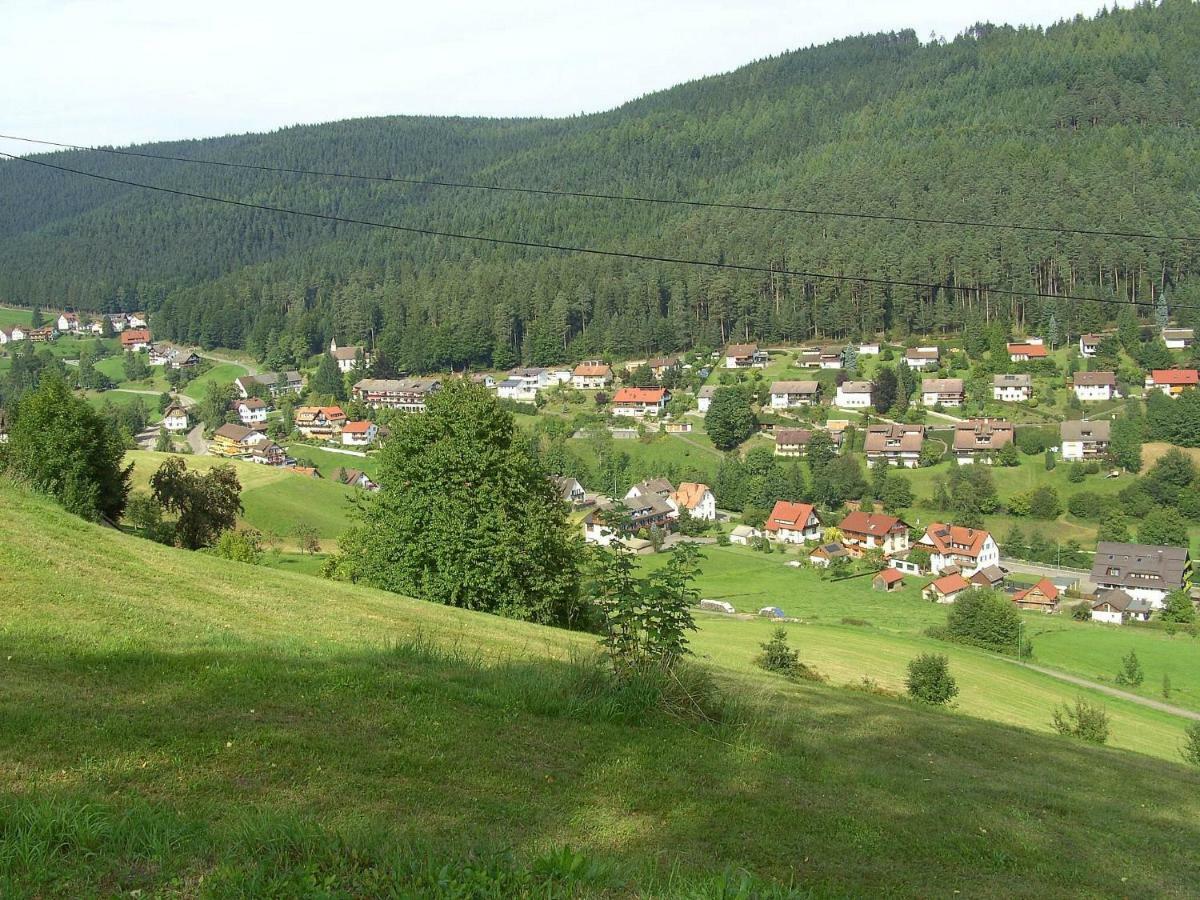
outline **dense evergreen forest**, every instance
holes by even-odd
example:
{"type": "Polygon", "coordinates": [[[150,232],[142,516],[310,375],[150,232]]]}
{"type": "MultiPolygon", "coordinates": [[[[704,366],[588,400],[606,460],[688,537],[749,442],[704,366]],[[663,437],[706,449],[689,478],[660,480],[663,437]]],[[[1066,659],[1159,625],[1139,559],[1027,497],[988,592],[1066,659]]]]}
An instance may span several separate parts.
{"type": "MultiPolygon", "coordinates": [[[[631,355],[754,337],[768,342],[851,338],[877,331],[950,333],[997,318],[1036,333],[1054,316],[1057,330],[1070,336],[1116,319],[1116,306],[995,295],[989,287],[1126,298],[1142,303],[1147,320],[1163,291],[1176,319],[1195,324],[1200,304],[1197,243],[971,228],[576,199],[276,174],[72,151],[43,158],[94,172],[244,200],[449,231],[794,269],[936,283],[937,291],[740,273],[423,237],[223,206],[105,183],[10,161],[0,165],[0,302],[97,310],[147,308],[159,337],[248,349],[278,366],[302,360],[334,336],[342,343],[373,341],[393,367],[411,371],[566,361],[605,353],[631,355]]],[[[610,112],[559,120],[398,117],[344,121],[259,134],[150,145],[148,152],[290,167],[562,189],[1200,236],[1200,5],[1169,0],[1038,29],[978,25],[952,41],[923,43],[911,32],[862,36],[788,54],[638,99],[610,112]]]]}

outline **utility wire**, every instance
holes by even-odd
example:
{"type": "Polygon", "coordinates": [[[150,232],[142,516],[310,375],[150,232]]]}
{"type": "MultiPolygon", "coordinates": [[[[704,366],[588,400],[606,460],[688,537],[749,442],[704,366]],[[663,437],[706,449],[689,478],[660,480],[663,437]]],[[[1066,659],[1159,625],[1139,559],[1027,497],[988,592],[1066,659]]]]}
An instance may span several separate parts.
{"type": "MultiPolygon", "coordinates": [[[[783,276],[895,287],[905,287],[931,291],[983,291],[1003,296],[1137,306],[1146,304],[1123,298],[1108,299],[1088,296],[982,286],[951,286],[936,283],[774,268],[766,266],[664,256],[459,233],[352,218],[311,211],[279,207],[154,185],[76,169],[32,158],[0,152],[0,157],[63,172],[117,184],[254,210],[292,215],[345,224],[359,225],[421,235],[486,243],[670,264],[685,265],[783,276]]],[[[1200,305],[1172,304],[1175,309],[1200,309],[1200,305]]]]}
{"type": "Polygon", "coordinates": [[[395,183],[410,185],[577,198],[720,209],[897,222],[929,225],[1000,229],[1030,232],[1072,234],[1088,236],[1131,238],[1170,242],[1200,242],[1200,236],[1176,234],[1154,234],[1145,232],[1076,228],[1061,226],[916,217],[891,214],[709,201],[498,185],[304,169],[155,154],[139,151],[87,146],[1,134],[0,138],[66,149],[115,155],[285,174],[395,183]]]}

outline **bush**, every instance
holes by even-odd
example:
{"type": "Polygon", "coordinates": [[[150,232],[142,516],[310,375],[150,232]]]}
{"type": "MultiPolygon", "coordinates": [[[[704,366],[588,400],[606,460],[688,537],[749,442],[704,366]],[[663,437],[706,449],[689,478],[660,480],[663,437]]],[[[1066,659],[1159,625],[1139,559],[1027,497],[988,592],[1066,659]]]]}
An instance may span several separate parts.
{"type": "Polygon", "coordinates": [[[768,671],[779,673],[788,677],[820,682],[826,680],[818,672],[800,661],[798,651],[792,650],[787,642],[787,632],[784,627],[775,628],[771,640],[761,645],[763,652],[756,660],[757,664],[768,671]]]}
{"type": "MultiPolygon", "coordinates": [[[[1021,621],[1017,608],[1007,596],[992,589],[972,589],[962,593],[948,611],[945,635],[948,640],[980,647],[1011,655],[1017,652],[1021,621]]],[[[1029,656],[1032,649],[1027,641],[1022,641],[1021,656],[1029,656]]]]}
{"type": "Polygon", "coordinates": [[[1185,730],[1185,742],[1181,749],[1181,755],[1184,760],[1194,766],[1200,767],[1200,722],[1196,722],[1189,725],[1185,730]]]}
{"type": "Polygon", "coordinates": [[[1072,618],[1077,621],[1090,621],[1091,617],[1091,604],[1087,602],[1082,602],[1070,606],[1070,614],[1072,618]]]}
{"type": "Polygon", "coordinates": [[[223,531],[212,550],[215,555],[227,559],[252,564],[257,564],[261,561],[262,553],[262,538],[261,533],[253,529],[239,529],[223,531]]]}
{"type": "Polygon", "coordinates": [[[1104,744],[1109,734],[1109,719],[1105,709],[1082,698],[1077,698],[1073,705],[1062,704],[1053,711],[1052,718],[1052,725],[1060,734],[1096,744],[1104,744]]]}
{"type": "Polygon", "coordinates": [[[1123,658],[1122,667],[1115,677],[1115,681],[1118,685],[1139,687],[1144,681],[1144,674],[1139,662],[1135,651],[1131,650],[1129,654],[1123,658]]]}
{"type": "Polygon", "coordinates": [[[943,654],[922,654],[909,662],[906,685],[909,696],[915,700],[935,704],[944,704],[950,701],[958,692],[956,681],[949,673],[948,660],[943,654]]]}

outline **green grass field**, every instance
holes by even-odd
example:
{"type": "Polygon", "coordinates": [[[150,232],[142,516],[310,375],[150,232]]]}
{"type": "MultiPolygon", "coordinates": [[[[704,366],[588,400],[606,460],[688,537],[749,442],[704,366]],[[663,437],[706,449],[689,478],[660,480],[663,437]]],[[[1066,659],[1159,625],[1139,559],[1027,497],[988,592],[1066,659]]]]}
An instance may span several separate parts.
{"type": "Polygon", "coordinates": [[[362,457],[339,453],[304,443],[287,443],[283,446],[295,458],[308,460],[317,466],[324,479],[333,479],[339,468],[356,469],[367,472],[368,476],[374,477],[378,470],[378,455],[362,457]]]}
{"type": "Polygon", "coordinates": [[[107,402],[117,406],[121,406],[139,400],[143,402],[149,412],[149,419],[152,424],[161,421],[161,414],[158,409],[157,397],[118,389],[98,393],[90,391],[84,392],[83,397],[93,408],[99,409],[107,402]]]}
{"type": "MultiPolygon", "coordinates": [[[[118,354],[104,359],[96,363],[96,369],[114,381],[121,388],[152,391],[159,393],[168,391],[170,387],[165,377],[163,367],[150,367],[150,377],[138,380],[127,380],[124,371],[124,357],[118,354]]],[[[147,399],[152,401],[153,397],[147,399]]]]}
{"type": "MultiPolygon", "coordinates": [[[[1185,896],[1200,882],[1200,775],[1174,763],[826,685],[794,684],[752,669],[748,660],[769,624],[705,619],[695,646],[729,667],[715,669],[722,691],[743,710],[725,725],[701,727],[665,717],[623,721],[608,705],[583,699],[570,653],[595,639],[167,548],[84,523],[8,485],[0,485],[0,591],[7,598],[0,647],[6,690],[0,694],[0,893],[7,895],[408,896],[762,896],[765,884],[790,885],[797,896],[1185,896]],[[449,649],[426,648],[414,635],[449,649]]],[[[965,696],[1015,694],[1013,705],[1039,706],[1048,683],[1012,664],[972,673],[956,652],[965,696]]],[[[836,677],[870,629],[829,626],[844,638],[817,658],[819,626],[802,626],[793,635],[804,656],[836,677]]],[[[1117,735],[1128,727],[1126,712],[1112,704],[1117,735]]],[[[897,663],[919,645],[895,648],[897,663]]]]}
{"type": "Polygon", "coordinates": [[[230,384],[237,378],[247,373],[248,369],[243,366],[232,363],[217,363],[210,369],[183,388],[182,393],[192,399],[198,402],[205,399],[212,384],[224,386],[230,384]]]}
{"type": "MultiPolygon", "coordinates": [[[[243,523],[266,534],[272,533],[282,538],[282,547],[295,547],[294,530],[301,521],[315,528],[326,550],[336,549],[336,540],[349,524],[350,499],[354,492],[326,478],[313,479],[282,469],[238,461],[228,461],[209,456],[189,456],[185,458],[188,467],[203,471],[226,462],[235,468],[242,485],[243,523]]],[[[130,451],[126,458],[135,464],[133,483],[135,489],[147,490],[151,475],[169,455],[143,451],[130,451]]]]}
{"type": "Polygon", "coordinates": [[[29,326],[31,315],[31,309],[0,306],[0,326],[20,325],[24,327],[29,326]]]}

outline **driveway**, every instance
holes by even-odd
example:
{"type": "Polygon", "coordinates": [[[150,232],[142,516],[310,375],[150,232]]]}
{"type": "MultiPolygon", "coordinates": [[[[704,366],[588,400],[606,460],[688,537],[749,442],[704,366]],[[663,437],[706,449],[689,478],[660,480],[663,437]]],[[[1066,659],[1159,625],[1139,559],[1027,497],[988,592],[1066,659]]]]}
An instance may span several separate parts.
{"type": "Polygon", "coordinates": [[[1079,590],[1084,593],[1094,593],[1098,587],[1091,581],[1089,571],[1065,568],[1024,561],[1005,557],[1001,557],[999,563],[1003,568],[1014,571],[1047,577],[1053,579],[1061,579],[1071,583],[1078,582],[1079,590]]]}

